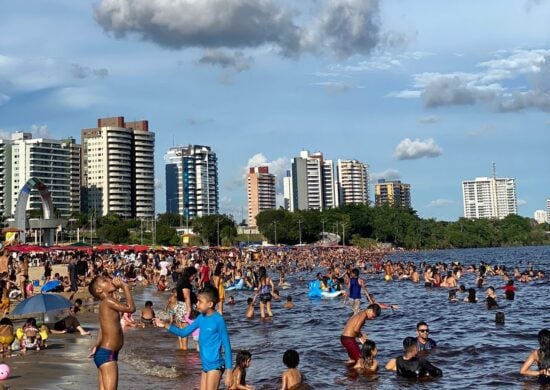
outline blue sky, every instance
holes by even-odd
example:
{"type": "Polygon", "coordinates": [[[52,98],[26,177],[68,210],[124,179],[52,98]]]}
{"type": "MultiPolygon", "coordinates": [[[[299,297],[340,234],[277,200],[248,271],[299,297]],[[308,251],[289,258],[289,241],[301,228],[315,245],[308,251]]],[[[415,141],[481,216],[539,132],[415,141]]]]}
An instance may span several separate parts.
{"type": "Polygon", "coordinates": [[[421,217],[452,221],[463,215],[461,181],[491,175],[492,162],[496,162],[498,177],[515,177],[520,215],[531,217],[550,198],[550,22],[550,1],[445,1],[305,0],[299,3],[288,0],[89,0],[0,1],[0,136],[16,130],[32,131],[38,136],[80,138],[80,129],[95,126],[98,117],[125,116],[127,120],[147,119],[156,134],[157,213],[165,210],[163,153],[172,145],[194,143],[212,146],[219,156],[221,211],[233,214],[238,221],[247,214],[243,174],[248,164],[267,163],[280,177],[300,150],[322,151],[327,159],[358,159],[369,164],[371,178],[399,179],[412,185],[412,204],[421,217]]]}

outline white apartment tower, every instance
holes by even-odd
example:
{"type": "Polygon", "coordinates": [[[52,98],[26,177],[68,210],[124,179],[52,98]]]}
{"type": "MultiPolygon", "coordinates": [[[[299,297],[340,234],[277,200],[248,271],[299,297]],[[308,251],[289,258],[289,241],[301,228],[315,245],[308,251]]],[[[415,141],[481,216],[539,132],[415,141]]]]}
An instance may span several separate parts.
{"type": "Polygon", "coordinates": [[[155,214],[154,185],[154,152],[155,134],[148,129],[148,121],[125,122],[123,117],[99,118],[97,128],[85,129],[81,131],[82,141],[82,211],[86,212],[93,211],[98,217],[113,213],[125,218],[152,218],[155,214]]]}
{"type": "MultiPolygon", "coordinates": [[[[0,175],[3,179],[3,202],[5,215],[14,215],[19,192],[29,179],[36,178],[42,181],[46,186],[51,195],[55,212],[60,216],[67,217],[74,211],[78,211],[80,200],[79,161],[80,145],[76,144],[74,139],[62,140],[57,140],[41,138],[33,139],[31,133],[15,132],[9,142],[3,141],[4,163],[3,171],[0,175]]],[[[38,193],[33,190],[28,198],[27,210],[39,210],[42,206],[42,201],[38,193]]]]}
{"type": "Polygon", "coordinates": [[[336,189],[336,179],[333,162],[332,160],[324,160],[321,152],[312,154],[305,150],[300,152],[300,156],[296,157],[291,160],[291,171],[292,185],[291,191],[287,191],[291,194],[290,203],[290,211],[313,209],[320,210],[338,207],[338,192],[336,189]]]}
{"type": "Polygon", "coordinates": [[[509,178],[497,178],[479,177],[474,180],[462,181],[463,195],[464,217],[469,219],[490,218],[501,219],[510,214],[517,214],[517,207],[515,179],[509,178]]]}
{"type": "Polygon", "coordinates": [[[165,154],[166,212],[176,213],[186,218],[200,217],[218,213],[219,197],[217,161],[217,156],[208,146],[196,145],[189,145],[185,146],[178,146],[170,148],[165,154]]]}
{"type": "Polygon", "coordinates": [[[337,166],[338,182],[340,205],[359,204],[369,204],[369,188],[368,165],[356,160],[346,160],[338,159],[337,166]]]}
{"type": "Polygon", "coordinates": [[[547,206],[547,211],[546,209],[547,215],[547,222],[550,223],[550,198],[548,198],[546,202],[547,206]]]}
{"type": "Polygon", "coordinates": [[[248,223],[248,226],[252,227],[256,227],[256,216],[262,211],[276,208],[276,178],[274,174],[269,173],[268,167],[262,166],[260,167],[250,167],[246,178],[247,186],[248,223]]]}
{"type": "Polygon", "coordinates": [[[283,179],[283,202],[284,202],[283,206],[285,210],[290,211],[291,211],[291,204],[293,195],[292,192],[292,180],[291,171],[287,169],[285,177],[283,179]]]}

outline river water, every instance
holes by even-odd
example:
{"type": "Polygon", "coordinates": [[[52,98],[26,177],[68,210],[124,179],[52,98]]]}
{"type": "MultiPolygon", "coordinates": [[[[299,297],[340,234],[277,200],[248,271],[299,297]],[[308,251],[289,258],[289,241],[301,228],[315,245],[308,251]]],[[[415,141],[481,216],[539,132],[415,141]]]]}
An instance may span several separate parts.
{"type": "MultiPolygon", "coordinates": [[[[235,306],[227,306],[224,315],[229,330],[233,351],[247,348],[253,355],[252,363],[247,372],[247,383],[259,389],[279,389],[283,370],[282,355],[286,349],[293,348],[300,353],[300,368],[307,383],[314,389],[393,389],[400,387],[454,389],[474,389],[498,387],[504,389],[538,389],[537,381],[519,376],[519,368],[531,350],[538,347],[537,334],[542,327],[550,327],[549,299],[550,295],[550,247],[535,247],[436,251],[392,254],[389,259],[430,263],[459,261],[464,264],[477,264],[481,261],[513,267],[518,265],[523,271],[530,261],[534,268],[544,270],[547,274],[545,281],[535,281],[528,284],[516,283],[518,290],[515,301],[498,300],[507,320],[504,326],[495,325],[495,311],[487,310],[484,303],[484,289],[478,292],[480,303],[448,302],[446,288],[428,290],[420,283],[416,285],[408,281],[384,281],[381,274],[362,274],[370,291],[374,293],[379,302],[399,304],[398,310],[384,310],[380,317],[366,323],[363,329],[378,346],[380,371],[376,376],[358,376],[345,367],[347,356],[339,340],[343,326],[352,313],[350,306],[343,306],[341,299],[312,300],[306,297],[307,283],[322,269],[287,276],[287,281],[293,285],[290,289],[281,291],[282,300],[273,304],[274,318],[260,321],[258,311],[254,319],[245,319],[246,299],[253,293],[242,291],[232,292],[237,302],[235,306]],[[397,378],[395,373],[385,371],[383,367],[389,359],[401,354],[403,337],[415,335],[416,322],[426,321],[439,347],[429,355],[429,360],[443,370],[444,376],[431,382],[412,382],[397,378]],[[287,311],[281,307],[287,294],[292,294],[296,307],[287,311]]],[[[126,334],[125,345],[121,353],[120,388],[145,389],[198,389],[200,376],[200,360],[196,351],[176,351],[177,341],[175,337],[160,329],[131,329],[126,334]]],[[[164,308],[168,294],[159,294],[151,287],[134,294],[138,309],[147,300],[152,300],[157,311],[164,308]]],[[[467,273],[458,283],[474,288],[475,276],[467,273]]],[[[502,287],[504,283],[498,277],[487,279],[486,286],[502,287]]]]}

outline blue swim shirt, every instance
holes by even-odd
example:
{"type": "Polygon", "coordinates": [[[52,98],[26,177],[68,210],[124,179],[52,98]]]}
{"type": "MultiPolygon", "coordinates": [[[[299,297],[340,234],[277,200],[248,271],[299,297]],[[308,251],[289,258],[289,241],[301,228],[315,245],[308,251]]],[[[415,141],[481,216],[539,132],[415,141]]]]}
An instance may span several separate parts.
{"type": "Polygon", "coordinates": [[[225,322],[223,318],[217,311],[208,316],[201,314],[191,324],[184,328],[180,328],[172,324],[167,331],[180,337],[186,337],[192,334],[193,330],[200,329],[199,340],[200,354],[203,371],[207,372],[225,367],[227,369],[232,369],[232,361],[231,346],[225,322]],[[224,351],[224,357],[222,357],[222,346],[224,351]]]}

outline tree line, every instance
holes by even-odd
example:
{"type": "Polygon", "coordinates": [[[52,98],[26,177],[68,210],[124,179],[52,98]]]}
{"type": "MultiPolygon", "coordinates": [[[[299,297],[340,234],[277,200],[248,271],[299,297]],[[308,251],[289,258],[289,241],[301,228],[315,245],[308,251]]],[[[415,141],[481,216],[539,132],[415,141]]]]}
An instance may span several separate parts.
{"type": "MultiPolygon", "coordinates": [[[[263,211],[256,218],[258,229],[265,239],[271,243],[292,245],[318,242],[324,234],[337,237],[339,244],[367,247],[380,243],[389,243],[395,246],[410,249],[431,249],[538,245],[550,244],[550,224],[537,224],[534,220],[516,215],[510,215],[503,219],[482,219],[472,220],[461,218],[453,222],[420,218],[414,209],[390,206],[349,205],[344,207],[320,211],[316,210],[304,210],[290,212],[281,208],[263,211]]],[[[76,221],[75,225],[89,230],[92,222],[95,230],[94,237],[99,242],[156,244],[165,245],[181,245],[182,241],[175,230],[182,225],[181,215],[170,213],[159,214],[154,224],[152,220],[124,219],[114,214],[96,218],[88,214],[78,213],[73,216],[76,221]]],[[[195,235],[189,244],[194,245],[228,246],[234,244],[239,240],[236,223],[230,215],[221,214],[193,218],[188,221],[195,235]]]]}

